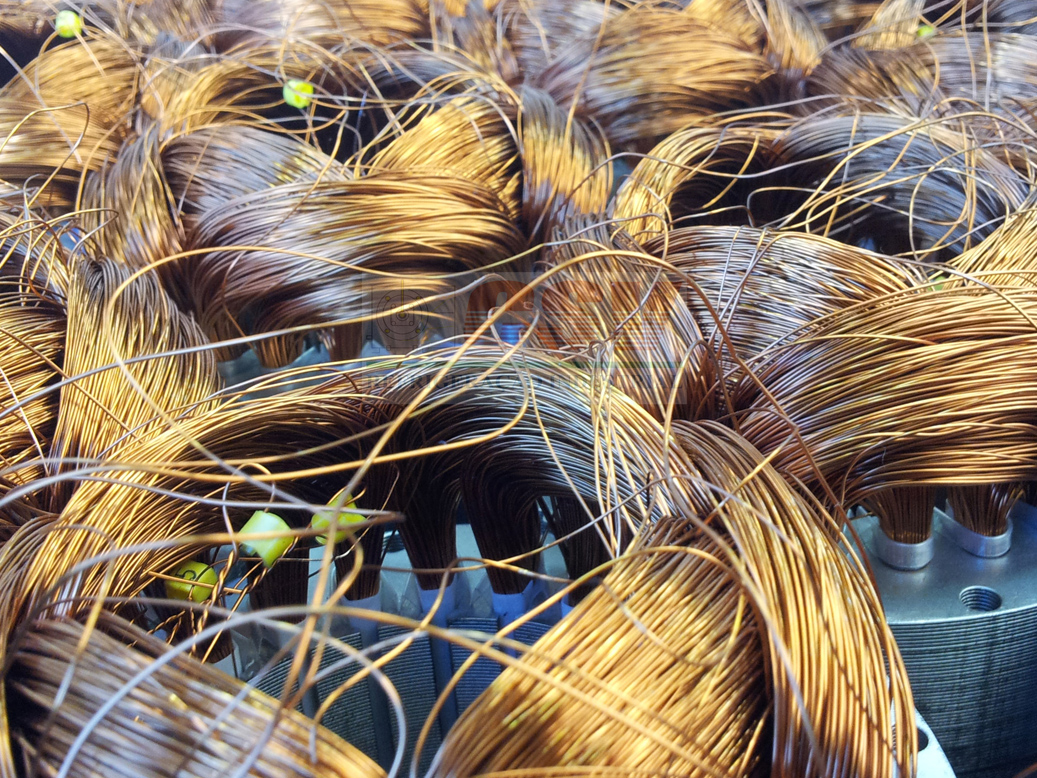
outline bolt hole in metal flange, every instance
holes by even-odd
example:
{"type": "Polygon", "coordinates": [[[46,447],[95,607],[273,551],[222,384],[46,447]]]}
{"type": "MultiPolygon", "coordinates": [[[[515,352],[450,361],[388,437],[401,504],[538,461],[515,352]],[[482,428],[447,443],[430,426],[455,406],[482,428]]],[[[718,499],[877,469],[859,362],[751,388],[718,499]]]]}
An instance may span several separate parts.
{"type": "Polygon", "coordinates": [[[929,743],[929,737],[921,727],[917,728],[918,750],[919,752],[924,751],[928,747],[929,743]]]}
{"type": "Polygon", "coordinates": [[[991,612],[997,610],[1002,604],[1002,598],[996,591],[988,587],[980,586],[970,586],[961,590],[959,599],[969,610],[979,612],[991,612]]]}

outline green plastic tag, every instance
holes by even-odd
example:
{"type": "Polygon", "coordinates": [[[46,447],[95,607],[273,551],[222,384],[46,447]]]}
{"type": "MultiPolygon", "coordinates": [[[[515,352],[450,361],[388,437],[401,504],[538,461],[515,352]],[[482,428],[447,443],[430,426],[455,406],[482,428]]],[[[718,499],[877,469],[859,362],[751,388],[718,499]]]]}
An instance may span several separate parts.
{"type": "MultiPolygon", "coordinates": [[[[322,510],[314,514],[310,524],[312,528],[326,531],[337,518],[339,525],[348,524],[357,524],[365,521],[365,517],[354,512],[356,508],[356,500],[344,488],[333,497],[328,506],[329,510],[322,510]]],[[[349,531],[337,531],[333,540],[336,544],[344,541],[349,536],[349,531]]],[[[316,536],[317,544],[324,545],[327,541],[326,534],[316,536]]]]}
{"type": "MultiPolygon", "coordinates": [[[[271,567],[284,555],[294,542],[294,537],[288,536],[259,539],[241,540],[242,549],[247,556],[259,556],[267,568],[271,567]]],[[[242,528],[241,533],[246,535],[251,534],[278,532],[289,533],[290,528],[285,521],[275,514],[263,511],[256,511],[242,528]]]]}
{"type": "Polygon", "coordinates": [[[299,109],[303,109],[309,106],[311,102],[311,98],[314,93],[314,88],[313,84],[305,80],[291,79],[283,86],[283,97],[285,102],[290,106],[299,109]]]}
{"type": "Polygon", "coordinates": [[[189,561],[180,566],[172,575],[175,579],[168,579],[164,582],[167,598],[181,600],[189,600],[199,603],[207,601],[217,583],[217,574],[213,568],[201,562],[189,561]]]}
{"type": "Polygon", "coordinates": [[[54,22],[54,26],[58,35],[63,38],[74,38],[81,34],[83,30],[83,21],[81,16],[76,12],[72,10],[63,10],[56,14],[54,22]]]}

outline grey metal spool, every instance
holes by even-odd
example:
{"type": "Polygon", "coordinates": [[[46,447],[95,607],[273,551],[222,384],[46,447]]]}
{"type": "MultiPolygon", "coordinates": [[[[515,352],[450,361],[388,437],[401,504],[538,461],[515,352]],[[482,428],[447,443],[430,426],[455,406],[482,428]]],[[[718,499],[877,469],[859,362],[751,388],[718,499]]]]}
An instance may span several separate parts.
{"type": "Polygon", "coordinates": [[[916,723],[918,731],[918,760],[917,778],[956,778],[953,770],[947,758],[934,733],[922,716],[916,712],[916,723]]]}
{"type": "Polygon", "coordinates": [[[877,554],[875,537],[880,531],[874,516],[853,521],[871,561],[888,620],[907,667],[916,705],[936,735],[958,778],[1008,778],[1037,761],[1037,513],[1029,506],[1017,506],[1010,550],[998,558],[982,558],[969,553],[957,544],[939,516],[934,524],[934,559],[924,568],[913,571],[896,570],[883,563],[877,554]]]}

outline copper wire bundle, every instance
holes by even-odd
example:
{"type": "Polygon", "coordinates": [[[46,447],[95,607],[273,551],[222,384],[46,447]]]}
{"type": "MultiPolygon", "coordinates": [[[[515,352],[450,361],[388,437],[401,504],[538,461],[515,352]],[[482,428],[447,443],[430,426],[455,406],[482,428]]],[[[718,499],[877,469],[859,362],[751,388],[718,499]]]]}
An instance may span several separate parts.
{"type": "Polygon", "coordinates": [[[913,288],[925,278],[914,266],[816,235],[738,227],[691,227],[673,229],[664,237],[646,243],[645,250],[661,257],[680,274],[675,280],[688,306],[695,314],[705,335],[724,356],[729,375],[740,372],[734,357],[752,360],[792,333],[827,315],[913,288]],[[736,355],[727,354],[727,338],[735,349],[736,355]]]}
{"type": "Polygon", "coordinates": [[[99,170],[107,159],[116,154],[127,130],[125,121],[133,103],[138,70],[133,54],[117,42],[104,37],[86,42],[75,41],[47,50],[0,90],[0,179],[46,192],[40,203],[71,204],[82,170],[99,170]]]}
{"type": "MultiPolygon", "coordinates": [[[[305,543],[297,543],[250,588],[249,593],[251,608],[264,609],[288,606],[304,606],[308,601],[308,587],[310,575],[309,562],[309,545],[305,543]]],[[[303,619],[304,614],[285,616],[283,620],[291,623],[297,623],[303,619]]]]}
{"type": "MultiPolygon", "coordinates": [[[[198,213],[206,213],[237,198],[286,183],[350,180],[351,176],[347,168],[307,143],[290,135],[266,131],[253,127],[229,124],[215,126],[173,137],[165,144],[162,154],[162,168],[168,178],[172,195],[185,223],[194,226],[198,213]],[[260,165],[250,164],[257,159],[264,160],[260,165]]],[[[247,333],[223,306],[214,306],[203,297],[200,302],[202,313],[201,324],[214,340],[236,339],[247,333]]],[[[243,343],[218,348],[217,355],[230,359],[238,356],[247,348],[243,343]]],[[[292,338],[288,353],[276,361],[290,361],[298,346],[299,338],[292,338]]],[[[259,348],[266,353],[279,348],[279,340],[260,342],[259,348]]]]}
{"type": "MultiPolygon", "coordinates": [[[[67,294],[68,320],[63,372],[74,380],[62,386],[57,424],[50,455],[60,462],[56,471],[64,473],[103,455],[117,443],[125,447],[127,438],[147,439],[156,429],[148,426],[159,413],[173,413],[203,401],[216,390],[218,381],[214,361],[205,339],[193,320],[179,311],[150,274],[132,278],[128,269],[112,261],[83,259],[75,265],[67,294]],[[165,355],[171,351],[182,351],[174,356],[165,355]]],[[[71,481],[55,487],[50,506],[59,512],[75,484],[71,481]]]]}
{"type": "Polygon", "coordinates": [[[408,496],[399,500],[399,508],[406,518],[399,528],[399,534],[409,558],[420,588],[428,591],[438,589],[446,576],[448,584],[454,578],[450,567],[458,558],[456,535],[456,520],[460,497],[457,481],[459,464],[456,458],[446,463],[440,459],[424,458],[402,469],[403,481],[411,485],[412,490],[408,496]]]}
{"type": "MultiPolygon", "coordinates": [[[[11,488],[25,485],[47,474],[46,455],[53,437],[58,415],[58,392],[46,390],[60,380],[66,328],[65,313],[57,302],[43,297],[35,298],[7,289],[6,283],[0,297],[0,377],[2,381],[0,416],[0,495],[11,488]]],[[[16,505],[9,506],[3,513],[4,519],[19,523],[43,507],[43,501],[27,497],[22,510],[16,505]]]]}
{"type": "Polygon", "coordinates": [[[640,161],[618,190],[612,202],[612,214],[635,239],[642,241],[663,237],[672,226],[685,224],[689,219],[709,219],[709,224],[724,218],[723,209],[731,209],[730,215],[738,223],[749,223],[745,218],[751,204],[744,184],[740,183],[740,176],[760,173],[773,164],[769,148],[779,130],[788,125],[778,117],[771,127],[757,122],[749,126],[692,126],[673,133],[660,143],[640,161]]]}
{"type": "Polygon", "coordinates": [[[1032,240],[1034,226],[1037,221],[1037,212],[1031,204],[1025,209],[1010,216],[1000,228],[987,239],[973,249],[958,256],[949,264],[955,274],[948,274],[947,282],[950,286],[976,283],[998,286],[1015,286],[1032,287],[1037,269],[1037,252],[1033,251],[1032,240]]]}
{"type": "MultiPolygon", "coordinates": [[[[1014,0],[945,3],[685,0],[219,0],[87,3],[78,39],[47,48],[0,92],[0,275],[0,370],[8,384],[0,412],[0,619],[0,773],[91,775],[383,774],[356,751],[289,709],[196,662],[227,650],[239,595],[309,638],[310,519],[348,483],[363,515],[327,553],[347,601],[377,594],[386,519],[398,525],[422,590],[438,588],[457,556],[454,521],[463,499],[495,593],[519,593],[537,569],[542,512],[562,547],[577,609],[521,659],[482,650],[510,667],[450,733],[430,775],[603,774],[913,776],[916,744],[910,691],[874,589],[839,539],[846,507],[868,505],[892,538],[912,543],[929,536],[935,485],[948,485],[956,519],[981,534],[1000,534],[1021,483],[1037,479],[1033,394],[1037,311],[1032,279],[1034,51],[1026,5],[1014,0]],[[214,559],[257,508],[278,512],[299,537],[283,559],[245,583],[221,580],[207,603],[143,606],[185,560],[214,559]],[[264,368],[287,365],[320,338],[336,363],[219,392],[215,362],[254,349],[264,368]],[[463,299],[483,339],[358,363],[368,322],[394,353],[437,338],[435,318],[463,299]],[[614,153],[645,152],[611,200],[614,153]],[[314,95],[292,105],[290,80],[309,81],[314,95]],[[143,623],[184,653],[179,655],[123,620],[143,623]],[[227,618],[222,636],[179,645],[227,618]]],[[[18,9],[0,1],[0,37],[38,48],[58,6],[34,0],[18,9]]],[[[472,649],[470,637],[427,631],[472,649]]]]}
{"type": "Polygon", "coordinates": [[[336,554],[334,562],[339,585],[350,582],[344,596],[350,600],[359,600],[375,596],[379,593],[381,581],[381,564],[384,558],[385,546],[385,530],[383,524],[374,524],[363,529],[358,536],[349,538],[347,550],[336,554]],[[358,559],[357,552],[358,548],[363,558],[358,559]],[[363,561],[358,571],[357,563],[363,561]]]}
{"type": "Polygon", "coordinates": [[[547,232],[570,207],[588,213],[603,212],[611,185],[608,145],[599,134],[579,120],[572,120],[544,91],[525,85],[517,93],[518,115],[509,100],[498,106],[485,97],[469,96],[457,97],[438,108],[425,108],[417,101],[412,115],[420,119],[375,155],[359,154],[355,163],[359,176],[362,168],[452,174],[494,190],[513,219],[521,217],[527,230],[534,236],[547,232]],[[521,172],[515,163],[521,160],[521,172]]]}
{"type": "Polygon", "coordinates": [[[864,33],[854,37],[852,46],[873,50],[898,49],[912,45],[918,38],[919,21],[926,6],[925,0],[886,0],[876,8],[874,13],[863,27],[864,33]]]}
{"type": "Polygon", "coordinates": [[[759,592],[756,605],[769,632],[765,649],[771,653],[768,676],[772,685],[774,732],[772,774],[833,776],[842,775],[901,775],[915,764],[914,708],[905,670],[883,614],[879,598],[862,569],[847,554],[830,531],[840,524],[773,469],[749,442],[725,427],[708,422],[700,424],[678,423],[676,434],[707,483],[714,484],[720,504],[715,510],[759,592]],[[842,601],[834,602],[827,592],[838,590],[842,601]],[[830,664],[823,654],[841,658],[830,664]]]}
{"type": "MultiPolygon", "coordinates": [[[[404,425],[398,445],[414,451],[440,441],[451,446],[446,452],[423,456],[404,468],[402,481],[413,489],[411,499],[400,506],[406,517],[399,530],[423,589],[439,588],[443,569],[457,558],[455,517],[458,503],[462,497],[480,551],[489,560],[506,561],[508,566],[489,565],[487,571],[495,592],[510,594],[521,592],[530,579],[514,567],[534,571],[541,530],[536,501],[545,496],[573,497],[574,488],[590,501],[596,500],[591,419],[594,412],[586,377],[574,372],[570,378],[578,392],[570,399],[557,394],[564,384],[554,385],[548,363],[538,359],[533,369],[546,384],[538,398],[536,410],[523,409],[523,378],[495,374],[485,386],[476,382],[479,369],[492,365],[485,360],[500,353],[489,349],[461,362],[452,379],[428,401],[430,408],[404,425]],[[563,441],[545,440],[538,424],[568,427],[563,441]],[[459,398],[437,409],[436,397],[461,389],[459,398]],[[488,442],[484,439],[507,427],[517,413],[521,424],[488,442]]],[[[404,368],[390,376],[380,393],[399,402],[430,376],[435,363],[420,372],[404,368]]],[[[605,531],[625,534],[614,519],[605,531]]],[[[607,546],[598,539],[602,552],[607,546]]]]}
{"type": "MultiPolygon", "coordinates": [[[[461,495],[472,530],[482,556],[488,560],[508,562],[510,567],[536,572],[541,543],[540,522],[537,498],[523,482],[530,477],[521,478],[514,467],[505,472],[495,460],[514,454],[507,446],[497,447],[492,445],[479,452],[479,459],[462,472],[460,478],[461,495]]],[[[490,565],[486,570],[493,591],[502,594],[520,594],[531,579],[517,570],[490,565]]]]}
{"type": "Polygon", "coordinates": [[[809,108],[814,108],[818,102],[833,103],[862,98],[869,104],[886,106],[893,110],[900,107],[915,115],[927,116],[947,98],[935,80],[935,75],[921,54],[921,50],[926,44],[920,43],[910,47],[891,49],[867,50],[857,46],[837,46],[826,52],[818,66],[814,68],[804,85],[805,94],[812,98],[809,108]]]}
{"type": "MultiPolygon", "coordinates": [[[[667,491],[658,491],[655,482],[671,461],[683,457],[675,442],[666,438],[661,424],[631,398],[611,386],[602,376],[546,353],[526,352],[514,364],[503,364],[505,352],[493,346],[467,348],[462,357],[453,349],[424,353],[419,361],[403,361],[399,368],[375,383],[375,394],[401,409],[416,400],[445,366],[451,367],[407,418],[394,438],[397,450],[413,452],[416,468],[425,460],[438,478],[438,488],[425,495],[419,487],[414,496],[424,502],[450,494],[461,467],[481,452],[500,451],[505,444],[522,467],[515,472],[536,475],[529,489],[536,496],[571,496],[596,505],[609,517],[599,525],[610,549],[616,552],[628,531],[635,531],[645,517],[676,513],[692,503],[693,484],[673,483],[667,491]],[[437,445],[442,451],[428,452],[426,448],[437,445]],[[643,443],[658,438],[658,447],[643,443]]],[[[505,473],[509,471],[508,456],[491,458],[505,473]]],[[[402,473],[401,483],[413,483],[412,476],[402,473]]]]}
{"type": "Polygon", "coordinates": [[[919,120],[886,114],[856,113],[813,117],[791,127],[774,144],[775,164],[793,163],[785,186],[810,192],[801,206],[782,218],[780,226],[795,227],[853,243],[866,236],[876,239],[880,250],[887,254],[906,253],[921,259],[955,255],[977,244],[1025,202],[1030,184],[993,153],[965,141],[950,120],[919,120]]]}
{"type": "MultiPolygon", "coordinates": [[[[365,305],[390,293],[414,292],[417,296],[453,291],[451,276],[512,257],[523,248],[522,236],[502,211],[494,193],[474,183],[451,177],[381,171],[355,180],[289,184],[258,191],[211,210],[199,218],[193,245],[213,249],[199,260],[192,282],[203,320],[210,309],[224,310],[244,330],[262,332],[298,325],[328,323],[361,315],[365,305]]],[[[268,356],[267,363],[281,364],[288,355],[280,351],[268,356]]]]}
{"type": "MultiPolygon", "coordinates": [[[[721,567],[683,548],[656,552],[641,543],[620,560],[599,588],[588,594],[571,615],[538,641],[517,665],[507,668],[454,725],[433,763],[432,776],[494,775],[506,770],[565,776],[587,775],[591,770],[625,772],[671,772],[688,775],[756,775],[760,754],[754,746],[765,737],[766,692],[758,629],[746,598],[721,567]]],[[[663,548],[677,546],[689,528],[683,522],[664,521],[653,534],[663,548]]]]}
{"type": "MultiPolygon", "coordinates": [[[[215,20],[211,10],[212,0],[149,0],[145,3],[129,3],[122,0],[84,0],[71,5],[89,25],[141,47],[154,45],[174,35],[187,41],[202,37],[215,20]]],[[[0,5],[0,18],[18,19],[19,32],[24,35],[43,30],[50,34],[55,14],[66,5],[52,0],[4,0],[0,5]]]]}
{"type": "MultiPolygon", "coordinates": [[[[570,496],[555,496],[553,500],[553,509],[542,508],[548,524],[559,543],[569,578],[575,581],[589,574],[609,561],[609,551],[595,527],[590,523],[602,513],[594,502],[586,506],[578,499],[570,496]]],[[[573,604],[580,601],[594,586],[593,581],[576,586],[567,596],[568,601],[573,604]]],[[[622,542],[621,547],[627,546],[629,542],[622,542]]]]}
{"type": "Polygon", "coordinates": [[[724,428],[680,425],[678,436],[691,459],[676,475],[698,481],[701,518],[716,531],[704,531],[699,521],[663,519],[647,530],[576,610],[511,667],[463,715],[436,758],[432,775],[487,775],[503,769],[543,770],[560,775],[585,775],[589,769],[704,774],[749,775],[765,772],[802,775],[892,775],[914,763],[914,729],[893,726],[914,716],[906,679],[878,602],[860,571],[845,557],[823,527],[823,513],[801,497],[746,444],[724,428]],[[853,666],[821,659],[829,653],[861,660],[853,666]],[[836,585],[853,604],[824,596],[830,585],[836,585]]]}
{"type": "Polygon", "coordinates": [[[1036,342],[1033,291],[964,287],[951,290],[901,293],[832,313],[769,349],[762,358],[750,364],[756,375],[744,378],[734,402],[746,411],[738,418],[738,430],[765,453],[774,453],[774,465],[783,472],[810,482],[822,475],[849,504],[864,492],[908,484],[1005,483],[1029,479],[1037,461],[1032,437],[1033,419],[1026,388],[1033,381],[1030,352],[1036,342]]]}
{"type": "Polygon", "coordinates": [[[310,43],[329,47],[341,42],[356,45],[386,45],[402,38],[422,38],[428,35],[428,17],[422,13],[421,4],[415,0],[392,0],[391,5],[381,0],[336,0],[320,2],[316,0],[222,0],[219,5],[219,18],[223,27],[218,42],[222,49],[247,46],[257,42],[290,40],[296,38],[310,43]]]}
{"type": "MultiPolygon", "coordinates": [[[[82,228],[90,232],[98,253],[134,269],[147,268],[154,260],[178,254],[184,248],[184,228],[163,175],[157,127],[151,125],[141,134],[123,144],[118,156],[111,165],[94,174],[87,174],[81,204],[83,212],[80,220],[82,228]]],[[[176,268],[167,264],[157,269],[165,290],[178,302],[184,302],[183,282],[175,273],[176,268]]]]}
{"type": "Polygon", "coordinates": [[[947,491],[947,498],[954,520],[973,532],[988,536],[996,536],[1007,532],[1009,513],[1024,494],[1020,484],[951,485],[947,491]]]}
{"type": "Polygon", "coordinates": [[[936,489],[928,486],[902,486],[873,493],[865,501],[868,508],[877,516],[882,531],[889,537],[898,542],[905,543],[919,543],[930,537],[932,531],[933,515],[936,499],[936,489]]]}
{"type": "Polygon", "coordinates": [[[691,0],[686,6],[686,13],[701,22],[727,30],[755,50],[762,50],[763,44],[766,34],[765,22],[757,8],[743,0],[691,0]]]}
{"type": "Polygon", "coordinates": [[[219,776],[247,767],[249,776],[384,776],[384,772],[360,751],[287,706],[212,668],[182,655],[168,656],[168,646],[117,618],[102,613],[99,628],[90,630],[72,620],[44,619],[30,625],[13,647],[5,679],[13,702],[22,709],[13,734],[28,768],[54,775],[64,764],[71,775],[161,776],[173,769],[187,776],[219,776]]]}
{"type": "Polygon", "coordinates": [[[732,35],[696,21],[691,15],[648,5],[631,8],[609,19],[603,27],[573,40],[532,83],[546,90],[565,111],[575,102],[577,114],[599,122],[610,142],[620,149],[635,146],[645,150],[657,140],[701,117],[750,103],[753,89],[771,72],[766,60],[732,35]]]}
{"type": "Polygon", "coordinates": [[[820,54],[827,44],[824,34],[799,0],[780,0],[766,5],[766,27],[767,31],[766,50],[769,59],[780,66],[780,75],[784,78],[797,79],[817,63],[820,54]]]}
{"type": "Polygon", "coordinates": [[[432,0],[428,5],[432,47],[436,50],[446,52],[470,64],[473,69],[505,84],[512,84],[520,80],[519,66],[512,43],[501,33],[501,25],[489,9],[481,3],[470,3],[463,7],[452,7],[458,4],[449,0],[432,0]]]}
{"type": "Polygon", "coordinates": [[[346,180],[352,177],[348,169],[302,140],[287,134],[267,131],[256,127],[226,124],[175,135],[163,144],[161,166],[168,180],[177,210],[189,216],[207,212],[234,199],[280,184],[322,180],[346,180]]]}
{"type": "MultiPolygon", "coordinates": [[[[999,141],[1028,166],[1030,158],[1024,146],[1031,141],[1034,132],[1033,109],[1035,97],[1032,78],[1035,47],[1032,36],[1006,33],[990,25],[972,33],[953,29],[894,48],[865,49],[858,46],[837,46],[828,51],[806,81],[805,93],[814,98],[825,96],[824,102],[852,100],[912,117],[964,115],[955,130],[960,134],[978,138],[977,145],[989,146],[996,150],[999,141]]],[[[900,25],[918,26],[917,15],[908,15],[900,25]]],[[[808,111],[817,107],[816,98],[807,105],[808,111]]]]}
{"type": "Polygon", "coordinates": [[[551,347],[571,349],[602,370],[611,382],[658,418],[673,414],[673,408],[683,418],[697,418],[711,414],[716,405],[714,355],[707,347],[696,321],[663,269],[622,229],[614,229],[590,216],[574,215],[556,233],[560,241],[544,253],[541,265],[548,273],[540,288],[544,318],[539,338],[551,347]]]}
{"type": "Polygon", "coordinates": [[[504,29],[503,37],[514,54],[518,69],[528,82],[534,80],[556,58],[563,53],[564,46],[574,39],[581,40],[595,36],[604,24],[618,16],[621,7],[616,3],[602,3],[595,0],[498,0],[485,3],[493,12],[495,27],[504,29]]]}
{"type": "Polygon", "coordinates": [[[1031,111],[1037,94],[1033,82],[1037,45],[1031,35],[984,31],[938,35],[928,41],[929,46],[924,50],[938,79],[939,86],[947,94],[971,99],[983,107],[999,109],[1028,121],[1032,127],[1031,111]]]}
{"type": "Polygon", "coordinates": [[[308,46],[269,43],[229,55],[218,55],[198,46],[170,46],[152,52],[144,64],[146,79],[141,85],[141,111],[137,120],[144,125],[150,120],[158,126],[163,140],[173,134],[193,132],[221,124],[262,127],[277,131],[286,131],[283,125],[312,141],[316,129],[336,128],[347,111],[334,97],[346,89],[347,66],[328,50],[308,46]],[[283,86],[292,79],[308,80],[318,90],[313,108],[301,113],[283,103],[283,86]]]}
{"type": "MultiPolygon", "coordinates": [[[[344,463],[354,462],[363,452],[361,436],[381,419],[378,405],[343,388],[323,393],[317,387],[285,396],[249,399],[232,397],[211,408],[200,407],[176,415],[172,424],[145,437],[131,436],[116,450],[117,456],[86,469],[102,477],[81,478],[59,518],[45,527],[23,528],[22,544],[39,535],[40,548],[22,568],[7,571],[17,583],[15,596],[0,604],[10,623],[14,623],[30,602],[68,594],[87,597],[103,593],[116,598],[137,596],[156,576],[168,572],[213,544],[204,540],[204,534],[225,534],[241,527],[255,508],[272,506],[291,526],[306,527],[315,507],[326,503],[342,485],[333,473],[344,463]],[[87,563],[81,573],[70,577],[68,573],[81,563],[87,563]]],[[[384,504],[387,495],[373,494],[374,505],[384,504]]],[[[79,600],[68,607],[80,608],[79,600]]]]}
{"type": "Polygon", "coordinates": [[[406,105],[401,111],[400,124],[405,130],[377,153],[370,154],[367,149],[361,150],[353,163],[358,178],[366,170],[377,172],[381,170],[454,177],[472,182],[494,193],[500,201],[503,210],[513,219],[518,215],[522,181],[517,162],[519,151],[508,110],[483,97],[473,95],[454,98],[438,107],[417,101],[409,112],[406,105]]]}

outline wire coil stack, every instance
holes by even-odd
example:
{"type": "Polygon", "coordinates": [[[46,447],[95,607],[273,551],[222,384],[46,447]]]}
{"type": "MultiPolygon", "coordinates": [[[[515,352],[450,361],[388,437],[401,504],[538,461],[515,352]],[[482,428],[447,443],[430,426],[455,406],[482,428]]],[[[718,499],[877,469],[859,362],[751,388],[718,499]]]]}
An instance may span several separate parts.
{"type": "Polygon", "coordinates": [[[1033,516],[1037,465],[1037,301],[1035,14],[1024,2],[725,0],[150,0],[0,0],[0,656],[0,777],[653,775],[839,778],[1023,777],[1037,768],[1037,677],[1028,658],[1037,636],[1033,516]]]}

